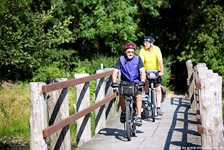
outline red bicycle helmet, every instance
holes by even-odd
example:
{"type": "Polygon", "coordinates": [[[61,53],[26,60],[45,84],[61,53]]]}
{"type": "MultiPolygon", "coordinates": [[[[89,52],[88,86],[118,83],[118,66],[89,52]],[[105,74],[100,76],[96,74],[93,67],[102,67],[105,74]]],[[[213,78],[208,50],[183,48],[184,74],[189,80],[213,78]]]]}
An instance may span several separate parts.
{"type": "Polygon", "coordinates": [[[127,49],[134,49],[135,51],[136,47],[135,45],[131,43],[128,43],[125,45],[124,46],[125,51],[127,49]]]}

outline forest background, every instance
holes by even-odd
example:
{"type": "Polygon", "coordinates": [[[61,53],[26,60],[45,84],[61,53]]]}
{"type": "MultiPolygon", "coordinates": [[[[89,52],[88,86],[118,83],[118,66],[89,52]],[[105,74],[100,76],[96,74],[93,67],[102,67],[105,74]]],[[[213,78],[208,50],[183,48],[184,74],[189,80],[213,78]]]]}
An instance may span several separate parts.
{"type": "MultiPolygon", "coordinates": [[[[12,0],[8,1],[4,0],[0,0],[0,78],[1,84],[0,113],[0,138],[4,140],[8,138],[13,139],[19,133],[27,133],[23,136],[27,138],[29,131],[26,127],[28,123],[29,99],[29,82],[40,81],[46,81],[47,78],[56,78],[60,77],[73,78],[74,73],[84,73],[95,74],[95,71],[100,68],[100,64],[103,64],[105,68],[109,68],[113,67],[118,57],[123,54],[123,45],[130,41],[137,45],[137,53],[143,44],[143,37],[147,35],[153,36],[156,40],[155,44],[159,46],[162,52],[165,66],[168,62],[172,62],[171,72],[175,77],[178,82],[174,87],[181,86],[186,87],[186,67],[185,63],[189,58],[194,64],[201,63],[205,63],[209,68],[223,77],[224,73],[224,64],[223,57],[224,47],[223,43],[224,39],[224,1],[218,0],[200,0],[196,1],[188,0],[183,1],[167,0],[69,0],[12,0]],[[14,128],[8,124],[15,125],[17,120],[21,124],[21,116],[17,119],[12,119],[16,112],[20,110],[26,123],[14,128]]],[[[167,80],[166,86],[173,87],[167,80]]]]}

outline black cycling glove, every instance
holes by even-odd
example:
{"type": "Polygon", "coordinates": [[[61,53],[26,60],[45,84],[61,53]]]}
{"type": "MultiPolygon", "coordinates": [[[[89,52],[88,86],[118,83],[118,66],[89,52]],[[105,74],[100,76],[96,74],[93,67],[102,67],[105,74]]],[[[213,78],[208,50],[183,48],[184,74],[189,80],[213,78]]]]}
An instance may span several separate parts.
{"type": "Polygon", "coordinates": [[[145,82],[143,81],[141,81],[137,84],[141,86],[145,86],[145,82]]]}
{"type": "Polygon", "coordinates": [[[115,83],[110,84],[112,85],[110,86],[114,88],[119,86],[119,84],[114,82],[115,83]]]}

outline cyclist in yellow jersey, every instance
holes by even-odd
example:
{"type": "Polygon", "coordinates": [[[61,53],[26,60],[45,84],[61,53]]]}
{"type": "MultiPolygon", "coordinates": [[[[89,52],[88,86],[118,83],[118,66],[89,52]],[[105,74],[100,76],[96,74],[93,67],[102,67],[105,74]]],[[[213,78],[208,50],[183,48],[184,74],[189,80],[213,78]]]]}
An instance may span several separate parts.
{"type": "MultiPolygon", "coordinates": [[[[144,46],[145,47],[141,48],[139,55],[141,58],[144,64],[145,70],[155,70],[155,69],[159,71],[159,76],[160,76],[157,80],[156,88],[157,94],[157,113],[158,115],[162,115],[163,113],[161,110],[161,100],[162,96],[161,85],[161,76],[165,75],[164,74],[164,68],[162,56],[160,48],[158,46],[154,45],[155,40],[154,38],[150,36],[146,36],[144,39],[144,46]]],[[[146,79],[145,93],[148,93],[148,83],[146,79]]]]}

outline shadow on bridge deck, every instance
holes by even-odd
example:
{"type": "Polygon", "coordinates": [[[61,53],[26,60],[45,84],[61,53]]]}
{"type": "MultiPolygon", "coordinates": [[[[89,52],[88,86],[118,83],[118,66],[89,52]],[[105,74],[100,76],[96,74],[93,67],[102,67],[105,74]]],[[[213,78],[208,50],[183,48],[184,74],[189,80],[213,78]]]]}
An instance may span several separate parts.
{"type": "Polygon", "coordinates": [[[125,149],[134,150],[147,150],[145,149],[157,150],[194,149],[201,149],[201,136],[197,134],[196,113],[190,109],[190,104],[189,100],[178,96],[179,97],[166,98],[162,105],[162,109],[164,113],[162,117],[158,117],[154,123],[150,120],[144,120],[142,126],[137,128],[137,137],[132,137],[132,141],[127,141],[126,134],[124,130],[124,125],[119,122],[119,115],[114,122],[107,127],[103,129],[89,141],[82,145],[77,148],[77,150],[127,150],[125,149]]]}

